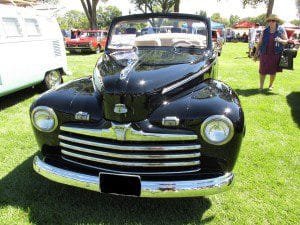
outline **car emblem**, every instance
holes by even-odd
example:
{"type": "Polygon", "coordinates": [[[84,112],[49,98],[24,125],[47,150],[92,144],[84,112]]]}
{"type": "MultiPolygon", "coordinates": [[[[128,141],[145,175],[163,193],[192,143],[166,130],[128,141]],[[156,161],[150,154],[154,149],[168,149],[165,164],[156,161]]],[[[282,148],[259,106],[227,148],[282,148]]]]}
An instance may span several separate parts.
{"type": "Polygon", "coordinates": [[[114,112],[118,114],[123,114],[127,113],[128,110],[127,109],[125,105],[123,104],[115,104],[114,108],[114,112]]]}
{"type": "Polygon", "coordinates": [[[116,135],[117,140],[125,141],[126,139],[126,135],[127,131],[131,129],[131,124],[116,124],[112,123],[112,128],[114,131],[116,135]]]}
{"type": "Polygon", "coordinates": [[[75,114],[75,119],[78,120],[85,121],[89,121],[90,117],[89,113],[80,111],[75,114]]]}

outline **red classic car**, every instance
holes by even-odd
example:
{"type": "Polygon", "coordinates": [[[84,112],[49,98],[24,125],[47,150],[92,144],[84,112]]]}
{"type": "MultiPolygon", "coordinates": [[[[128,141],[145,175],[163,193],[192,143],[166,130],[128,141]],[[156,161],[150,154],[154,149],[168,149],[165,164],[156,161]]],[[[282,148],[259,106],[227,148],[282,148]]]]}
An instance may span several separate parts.
{"type": "Polygon", "coordinates": [[[109,33],[105,30],[83,30],[78,37],[79,38],[67,39],[66,42],[66,51],[67,49],[70,53],[81,52],[93,52],[98,53],[102,50],[101,49],[105,47],[107,39],[107,34],[109,33]]]}

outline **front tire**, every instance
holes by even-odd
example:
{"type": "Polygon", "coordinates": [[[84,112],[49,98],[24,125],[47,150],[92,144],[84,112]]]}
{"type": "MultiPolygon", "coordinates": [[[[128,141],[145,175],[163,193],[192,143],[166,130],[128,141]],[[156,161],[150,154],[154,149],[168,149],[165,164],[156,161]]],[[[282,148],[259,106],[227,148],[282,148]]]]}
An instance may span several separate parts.
{"type": "Polygon", "coordinates": [[[63,83],[62,75],[60,71],[58,70],[53,70],[48,72],[47,72],[44,79],[43,84],[44,90],[48,90],[53,88],[63,83]]]}

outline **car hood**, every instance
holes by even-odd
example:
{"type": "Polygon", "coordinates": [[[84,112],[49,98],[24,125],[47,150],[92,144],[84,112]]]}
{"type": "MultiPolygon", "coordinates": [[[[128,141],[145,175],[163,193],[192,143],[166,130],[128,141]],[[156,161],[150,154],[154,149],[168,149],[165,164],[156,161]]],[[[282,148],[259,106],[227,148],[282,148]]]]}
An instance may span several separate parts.
{"type": "Polygon", "coordinates": [[[94,40],[96,38],[90,37],[79,37],[81,38],[67,40],[68,45],[69,44],[74,43],[86,43],[94,40]]]}
{"type": "Polygon", "coordinates": [[[144,119],[157,107],[161,104],[165,96],[164,89],[177,84],[195,74],[199,73],[198,82],[203,79],[202,71],[211,64],[209,55],[206,51],[201,54],[181,50],[181,52],[172,50],[148,50],[136,52],[119,52],[111,54],[104,54],[100,59],[95,69],[96,71],[93,78],[96,90],[102,93],[103,99],[103,108],[106,119],[124,123],[124,122],[139,121],[144,119]],[[121,104],[125,108],[126,113],[116,112],[116,106],[121,104]],[[95,81],[97,78],[95,76],[99,76],[101,80],[100,85],[95,81]]]}
{"type": "Polygon", "coordinates": [[[118,53],[107,55],[106,54],[100,59],[96,69],[98,69],[102,79],[103,85],[102,89],[106,92],[113,93],[119,93],[136,94],[151,93],[159,91],[163,88],[198,72],[209,64],[209,59],[208,55],[202,54],[191,54],[186,52],[176,53],[172,51],[160,50],[162,51],[149,50],[144,51],[140,51],[138,55],[134,52],[118,53]]]}

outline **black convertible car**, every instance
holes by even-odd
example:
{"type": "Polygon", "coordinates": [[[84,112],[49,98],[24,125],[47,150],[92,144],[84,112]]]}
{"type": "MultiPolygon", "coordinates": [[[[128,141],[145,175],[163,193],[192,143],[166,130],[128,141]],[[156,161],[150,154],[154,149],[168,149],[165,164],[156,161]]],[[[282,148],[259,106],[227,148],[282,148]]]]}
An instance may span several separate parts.
{"type": "Polygon", "coordinates": [[[200,196],[217,193],[228,189],[233,182],[233,170],[245,131],[243,111],[236,93],[224,83],[217,80],[217,55],[212,46],[210,22],[208,18],[185,14],[145,14],[125,16],[114,19],[111,25],[105,51],[96,64],[93,76],[72,81],[47,92],[37,99],[30,108],[30,115],[36,139],[41,151],[34,159],[33,165],[36,172],[49,179],[61,183],[104,193],[146,197],[179,197],[200,196]],[[147,33],[140,31],[147,28],[147,33]]]}

